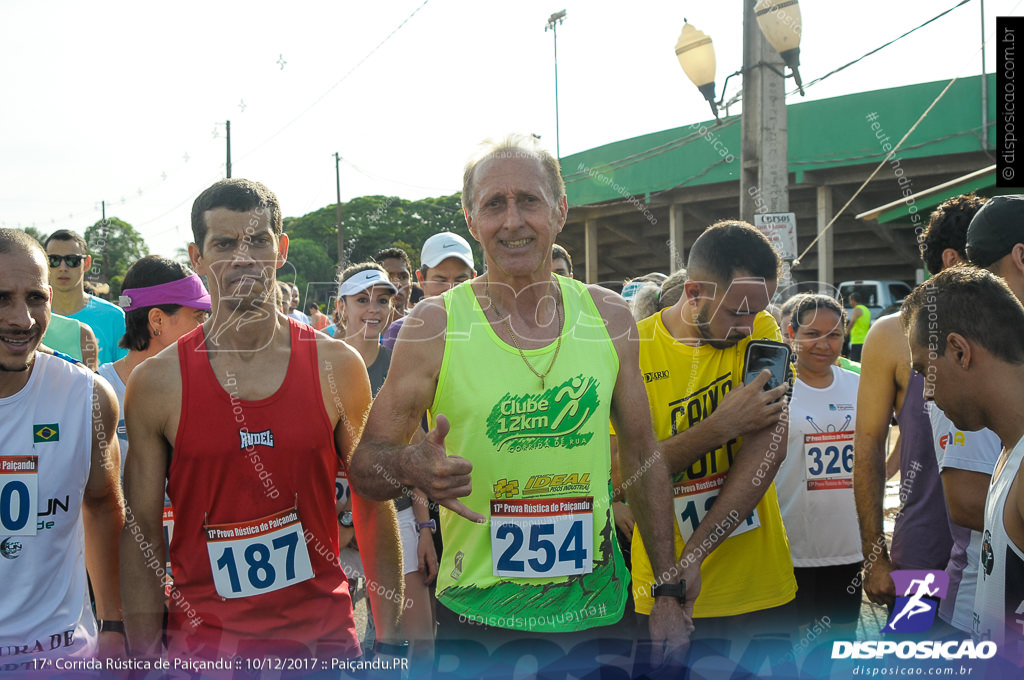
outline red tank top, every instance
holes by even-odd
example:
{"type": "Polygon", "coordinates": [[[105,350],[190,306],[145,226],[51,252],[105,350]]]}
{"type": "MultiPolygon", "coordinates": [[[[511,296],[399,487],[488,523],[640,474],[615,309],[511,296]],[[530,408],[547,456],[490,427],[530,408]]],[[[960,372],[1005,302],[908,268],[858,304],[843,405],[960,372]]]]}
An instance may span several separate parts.
{"type": "Polygon", "coordinates": [[[338,528],[335,510],[335,478],[340,464],[329,419],[322,400],[314,330],[289,319],[291,350],[285,381],[275,393],[264,399],[245,402],[230,392],[235,377],[227,374],[222,388],[209,362],[202,325],[177,341],[182,380],[181,414],[166,490],[175,509],[175,524],[170,550],[175,586],[169,600],[168,646],[172,655],[215,659],[232,654],[255,655],[353,657],[360,653],[347,579],[338,562],[338,528]]]}

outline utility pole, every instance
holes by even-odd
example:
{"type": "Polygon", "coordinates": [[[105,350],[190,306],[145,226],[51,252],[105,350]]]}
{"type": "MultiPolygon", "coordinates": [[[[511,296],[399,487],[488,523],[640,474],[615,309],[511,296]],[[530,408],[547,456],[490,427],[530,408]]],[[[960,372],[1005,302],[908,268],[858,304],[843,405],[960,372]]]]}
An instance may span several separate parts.
{"type": "Polygon", "coordinates": [[[338,262],[339,271],[345,268],[345,247],[344,230],[342,216],[342,209],[340,191],[340,156],[338,152],[334,153],[336,172],[336,194],[337,226],[338,262]]]}
{"type": "Polygon", "coordinates": [[[984,23],[985,17],[984,4],[984,0],[981,0],[980,4],[981,20],[981,101],[982,124],[981,147],[983,151],[988,151],[988,98],[987,77],[985,59],[985,36],[984,23]]]}
{"type": "Polygon", "coordinates": [[[558,107],[558,78],[557,55],[557,25],[561,24],[566,16],[566,10],[554,13],[549,17],[545,28],[545,33],[549,29],[553,30],[554,44],[554,62],[555,84],[555,102],[556,124],[556,156],[561,159],[560,148],[559,112],[558,107]]]}
{"type": "Polygon", "coordinates": [[[231,153],[230,120],[226,120],[226,178],[232,178],[231,153]]]}
{"type": "Polygon", "coordinates": [[[109,227],[105,213],[105,201],[101,201],[102,219],[103,249],[102,253],[103,267],[103,272],[101,272],[101,277],[109,281],[110,272],[108,243],[109,239],[109,227]]]}
{"type": "Polygon", "coordinates": [[[743,109],[741,126],[740,219],[752,223],[754,213],[777,212],[788,212],[788,139],[783,70],[785,65],[779,53],[771,47],[758,25],[754,10],[755,0],[743,0],[743,109]]]}

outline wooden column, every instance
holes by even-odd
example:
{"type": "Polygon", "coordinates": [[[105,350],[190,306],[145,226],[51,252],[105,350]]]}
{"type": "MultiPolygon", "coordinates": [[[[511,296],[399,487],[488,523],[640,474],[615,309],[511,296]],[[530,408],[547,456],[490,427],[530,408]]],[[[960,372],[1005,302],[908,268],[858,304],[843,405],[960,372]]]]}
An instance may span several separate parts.
{"type": "Polygon", "coordinates": [[[683,205],[674,203],[669,206],[669,273],[673,273],[685,267],[684,252],[684,222],[683,205]]]}
{"type": "Polygon", "coordinates": [[[585,258],[586,262],[585,275],[585,280],[587,284],[593,284],[598,282],[598,225],[596,221],[588,218],[585,222],[585,258]]]}
{"type": "Polygon", "coordinates": [[[817,233],[820,237],[817,243],[819,293],[831,294],[835,283],[834,278],[834,262],[833,258],[834,250],[834,227],[826,232],[822,233],[832,216],[832,190],[830,186],[818,186],[817,191],[817,233]]]}

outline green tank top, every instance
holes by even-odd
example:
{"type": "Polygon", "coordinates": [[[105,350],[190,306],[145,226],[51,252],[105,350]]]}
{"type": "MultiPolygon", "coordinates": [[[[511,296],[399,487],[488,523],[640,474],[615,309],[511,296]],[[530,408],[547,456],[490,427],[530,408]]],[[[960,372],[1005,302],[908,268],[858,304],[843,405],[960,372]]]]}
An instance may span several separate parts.
{"type": "Polygon", "coordinates": [[[854,308],[861,310],[861,315],[854,323],[850,331],[850,344],[863,344],[869,328],[871,319],[871,312],[865,305],[858,305],[854,308]]]}
{"type": "Polygon", "coordinates": [[[49,324],[41,342],[50,348],[71,356],[80,361],[83,360],[81,345],[81,335],[80,324],[77,320],[53,313],[49,324]]]}
{"type": "MultiPolygon", "coordinates": [[[[450,454],[466,457],[473,463],[473,491],[462,503],[491,520],[479,525],[441,508],[441,525],[445,548],[439,570],[437,596],[442,604],[470,621],[503,628],[541,632],[571,632],[614,623],[622,617],[630,579],[619,550],[611,510],[610,451],[608,428],[610,403],[618,372],[618,356],[588,290],[579,282],[559,277],[565,312],[561,349],[542,391],[540,379],[529,370],[516,348],[498,339],[467,281],[442,296],[448,314],[445,348],[434,401],[429,411],[432,428],[439,413],[447,416],[452,426],[445,443],[450,454]]],[[[555,348],[555,344],[524,352],[539,372],[549,367],[555,348]]]]}

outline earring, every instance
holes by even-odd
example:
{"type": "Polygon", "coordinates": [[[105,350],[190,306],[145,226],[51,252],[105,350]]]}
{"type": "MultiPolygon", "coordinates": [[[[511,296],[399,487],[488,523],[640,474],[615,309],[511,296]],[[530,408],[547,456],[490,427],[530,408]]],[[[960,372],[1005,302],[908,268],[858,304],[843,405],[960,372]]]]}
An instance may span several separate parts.
{"type": "Polygon", "coordinates": [[[161,333],[160,329],[156,329],[153,333],[154,336],[159,336],[161,333]]]}

